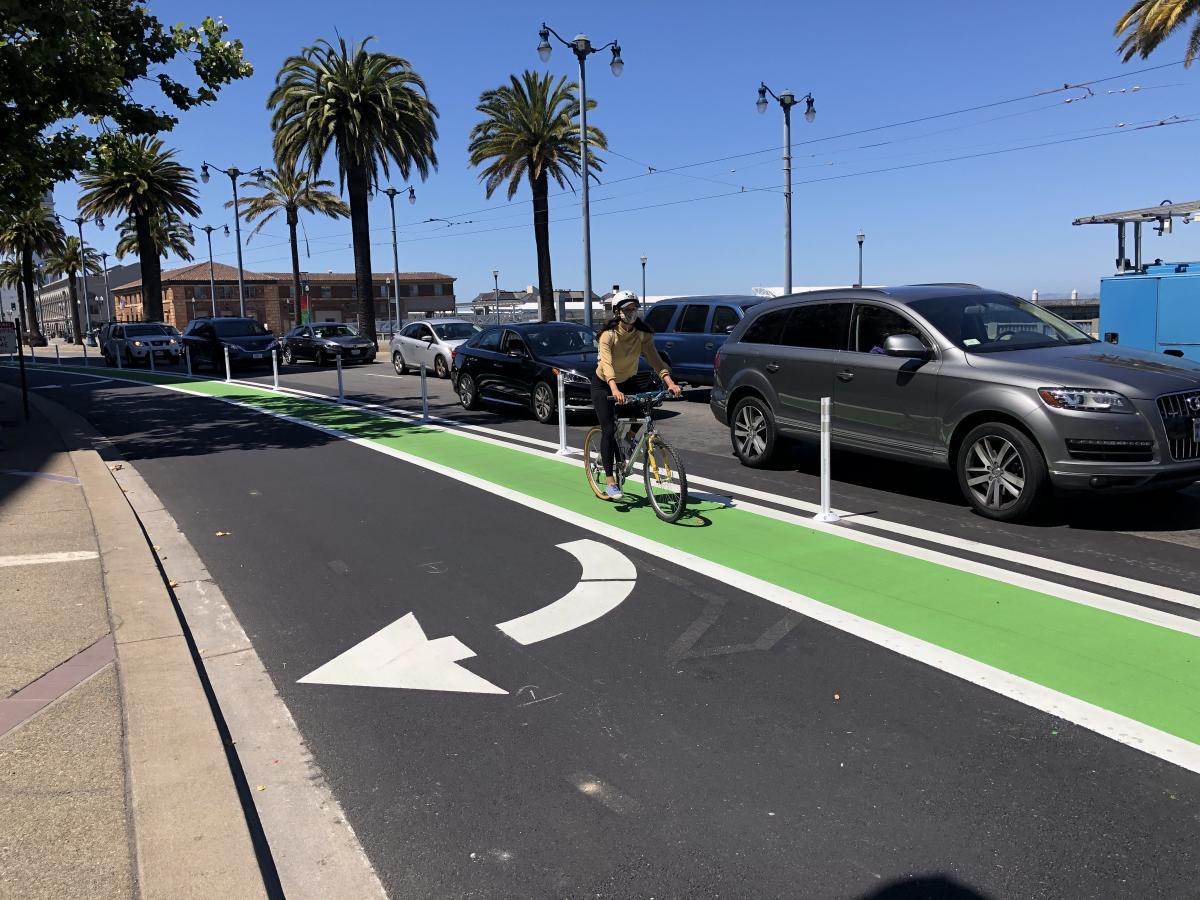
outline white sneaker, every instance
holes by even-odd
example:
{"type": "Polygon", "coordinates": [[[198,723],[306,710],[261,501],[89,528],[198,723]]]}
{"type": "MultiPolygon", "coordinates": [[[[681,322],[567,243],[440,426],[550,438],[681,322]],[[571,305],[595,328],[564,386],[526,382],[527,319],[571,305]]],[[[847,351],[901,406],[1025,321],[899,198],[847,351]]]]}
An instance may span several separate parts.
{"type": "Polygon", "coordinates": [[[613,500],[622,499],[623,493],[620,488],[615,484],[610,484],[606,486],[605,492],[608,499],[613,500]]]}

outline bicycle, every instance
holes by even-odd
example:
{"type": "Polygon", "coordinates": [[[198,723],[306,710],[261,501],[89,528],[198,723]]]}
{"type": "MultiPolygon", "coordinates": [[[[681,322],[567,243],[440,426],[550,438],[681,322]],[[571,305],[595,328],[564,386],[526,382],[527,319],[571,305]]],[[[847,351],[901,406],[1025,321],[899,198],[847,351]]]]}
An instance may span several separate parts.
{"type": "MultiPolygon", "coordinates": [[[[626,457],[627,436],[636,418],[617,419],[615,437],[617,449],[613,470],[617,485],[623,488],[625,480],[632,476],[639,461],[642,465],[646,495],[657,516],[667,523],[675,523],[681,516],[687,504],[687,480],[683,462],[654,426],[653,410],[671,396],[671,391],[662,390],[627,395],[625,405],[643,406],[645,410],[638,442],[626,457]]],[[[583,448],[585,470],[589,486],[597,498],[606,499],[606,479],[601,452],[601,428],[593,427],[586,436],[583,448]]]]}

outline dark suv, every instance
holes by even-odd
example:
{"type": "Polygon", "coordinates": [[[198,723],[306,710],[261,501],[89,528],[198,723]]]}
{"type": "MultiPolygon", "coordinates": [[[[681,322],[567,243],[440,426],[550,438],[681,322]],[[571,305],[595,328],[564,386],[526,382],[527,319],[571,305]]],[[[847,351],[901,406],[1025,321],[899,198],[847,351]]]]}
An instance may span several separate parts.
{"type": "Polygon", "coordinates": [[[205,317],[190,321],[181,337],[195,367],[207,366],[214,370],[224,369],[225,349],[229,350],[230,366],[271,366],[272,350],[278,350],[278,341],[269,329],[253,318],[233,317],[205,317]]]}
{"type": "Polygon", "coordinates": [[[746,466],[767,465],[781,437],[815,438],[819,433],[820,398],[832,397],[832,443],[862,452],[955,469],[964,496],[981,515],[1009,521],[1025,515],[1051,485],[1060,489],[1124,491],[1179,488],[1200,480],[1200,363],[1098,342],[1045,309],[1010,295],[964,285],[918,285],[883,289],[841,289],[796,295],[757,305],[732,334],[719,355],[710,405],[715,416],[729,426],[734,451],[746,466]]]}
{"type": "Polygon", "coordinates": [[[720,295],[691,297],[663,300],[651,305],[644,313],[645,322],[655,333],[655,347],[670,367],[674,378],[694,386],[705,386],[713,384],[713,367],[716,354],[749,308],[765,299],[748,295],[720,295]]]}

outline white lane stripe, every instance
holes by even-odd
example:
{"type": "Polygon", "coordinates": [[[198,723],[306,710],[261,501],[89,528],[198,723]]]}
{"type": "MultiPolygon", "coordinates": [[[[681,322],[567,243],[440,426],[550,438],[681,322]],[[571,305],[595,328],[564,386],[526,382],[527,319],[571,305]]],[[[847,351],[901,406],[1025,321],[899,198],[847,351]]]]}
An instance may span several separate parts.
{"type": "Polygon", "coordinates": [[[1131,747],[1200,774],[1200,746],[1137,721],[903,633],[737,571],[612,526],[431,461],[298,418],[221,398],[212,398],[313,429],[464,483],[625,545],[630,546],[772,602],[984,688],[1073,723],[1131,747]]]}
{"type": "Polygon", "coordinates": [[[0,567],[9,567],[48,564],[62,563],[95,559],[99,554],[95,551],[64,551],[48,553],[0,556],[0,567]]]}

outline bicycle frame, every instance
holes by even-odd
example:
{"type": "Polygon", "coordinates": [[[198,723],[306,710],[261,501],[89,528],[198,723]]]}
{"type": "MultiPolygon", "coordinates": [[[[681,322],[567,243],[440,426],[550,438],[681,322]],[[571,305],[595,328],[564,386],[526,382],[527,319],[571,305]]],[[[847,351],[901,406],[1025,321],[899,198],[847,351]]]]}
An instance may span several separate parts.
{"type": "Polygon", "coordinates": [[[638,441],[626,460],[622,445],[629,431],[638,420],[633,418],[616,420],[615,437],[617,441],[618,452],[622,458],[621,463],[616,472],[619,485],[633,474],[637,461],[645,459],[648,442],[651,435],[656,433],[653,420],[653,407],[649,407],[645,416],[641,421],[641,428],[638,441]]]}

